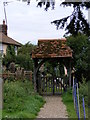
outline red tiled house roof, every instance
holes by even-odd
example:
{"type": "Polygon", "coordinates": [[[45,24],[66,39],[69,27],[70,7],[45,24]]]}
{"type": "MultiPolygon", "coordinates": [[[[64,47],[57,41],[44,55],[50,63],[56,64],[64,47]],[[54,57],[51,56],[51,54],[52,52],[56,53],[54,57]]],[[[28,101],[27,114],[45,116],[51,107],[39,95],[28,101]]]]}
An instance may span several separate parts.
{"type": "Polygon", "coordinates": [[[32,58],[53,58],[68,57],[72,57],[72,51],[70,47],[68,45],[67,47],[66,40],[67,39],[41,39],[43,40],[38,40],[38,45],[36,49],[32,51],[32,58]]]}

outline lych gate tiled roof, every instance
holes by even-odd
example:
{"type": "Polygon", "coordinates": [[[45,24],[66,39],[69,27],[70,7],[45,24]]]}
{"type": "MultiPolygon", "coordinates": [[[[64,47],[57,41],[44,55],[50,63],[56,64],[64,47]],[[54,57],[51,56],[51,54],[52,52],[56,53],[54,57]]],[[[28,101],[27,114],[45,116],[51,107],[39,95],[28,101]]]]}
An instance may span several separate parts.
{"type": "Polygon", "coordinates": [[[8,44],[12,45],[21,46],[21,43],[18,42],[11,38],[7,36],[1,32],[0,33],[0,42],[2,42],[4,44],[8,44]]]}
{"type": "Polygon", "coordinates": [[[67,57],[72,57],[72,51],[70,47],[66,45],[66,39],[41,39],[43,40],[38,40],[38,47],[34,50],[32,52],[32,58],[52,58],[67,57]]]}

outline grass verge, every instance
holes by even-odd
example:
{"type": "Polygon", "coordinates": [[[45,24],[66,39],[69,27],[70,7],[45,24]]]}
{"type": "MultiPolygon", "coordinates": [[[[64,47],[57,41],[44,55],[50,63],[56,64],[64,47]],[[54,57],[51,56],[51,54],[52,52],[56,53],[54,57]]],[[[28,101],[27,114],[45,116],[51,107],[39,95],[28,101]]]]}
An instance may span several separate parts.
{"type": "Polygon", "coordinates": [[[43,98],[36,93],[34,93],[34,91],[33,86],[31,82],[27,80],[23,81],[18,81],[20,80],[16,81],[8,82],[8,80],[6,80],[4,84],[4,96],[3,111],[3,118],[34,118],[32,119],[36,118],[37,114],[40,110],[40,109],[43,105],[45,102],[43,98]]]}
{"type": "MultiPolygon", "coordinates": [[[[63,103],[66,105],[67,113],[68,111],[68,116],[70,119],[70,120],[74,118],[76,119],[74,120],[78,120],[78,118],[76,114],[76,112],[74,108],[74,102],[72,96],[72,90],[68,90],[67,92],[63,93],[62,98],[63,103]]],[[[84,114],[83,109],[82,102],[80,102],[80,118],[83,120],[84,118],[84,114]]],[[[85,104],[85,108],[86,118],[88,118],[88,108],[87,104],[85,104]]]]}
{"type": "Polygon", "coordinates": [[[68,113],[68,117],[71,118],[77,118],[76,112],[74,108],[74,105],[72,95],[72,91],[70,90],[66,91],[68,92],[63,93],[62,98],[63,103],[67,106],[66,107],[68,113]]]}

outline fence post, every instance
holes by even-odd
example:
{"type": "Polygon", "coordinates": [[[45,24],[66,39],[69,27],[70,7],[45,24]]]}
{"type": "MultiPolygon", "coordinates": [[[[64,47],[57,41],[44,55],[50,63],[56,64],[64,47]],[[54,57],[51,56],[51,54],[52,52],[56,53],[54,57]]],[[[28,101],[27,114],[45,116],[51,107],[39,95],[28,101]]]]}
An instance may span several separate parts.
{"type": "Polygon", "coordinates": [[[80,120],[78,107],[77,95],[76,92],[76,83],[75,86],[75,97],[76,109],[77,114],[78,118],[78,120],[80,120]]]}
{"type": "Polygon", "coordinates": [[[32,71],[30,71],[30,81],[32,81],[32,71]]]}
{"type": "Polygon", "coordinates": [[[73,94],[74,106],[74,110],[75,108],[75,93],[74,82],[74,75],[73,77],[73,94]]]}
{"type": "Polygon", "coordinates": [[[84,116],[84,120],[85,120],[86,116],[85,112],[85,108],[84,97],[82,98],[83,102],[83,106],[84,116]]]}
{"type": "Polygon", "coordinates": [[[80,109],[79,98],[79,93],[78,86],[78,82],[77,84],[77,91],[78,99],[78,103],[79,115],[79,119],[80,117],[80,109]]]}

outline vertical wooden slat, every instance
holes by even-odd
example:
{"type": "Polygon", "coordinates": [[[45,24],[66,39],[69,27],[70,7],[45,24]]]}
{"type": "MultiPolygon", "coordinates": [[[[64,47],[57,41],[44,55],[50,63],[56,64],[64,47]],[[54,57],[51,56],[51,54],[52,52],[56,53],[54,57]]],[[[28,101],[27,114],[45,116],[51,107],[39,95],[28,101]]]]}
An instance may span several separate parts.
{"type": "Polygon", "coordinates": [[[51,94],[51,78],[49,78],[49,91],[51,94]]]}
{"type": "Polygon", "coordinates": [[[54,76],[53,78],[53,96],[54,94],[54,76]]]}
{"type": "Polygon", "coordinates": [[[57,93],[59,93],[59,81],[58,82],[57,81],[58,85],[57,93]]]}
{"type": "Polygon", "coordinates": [[[51,77],[51,92],[53,92],[53,88],[52,90],[53,84],[53,79],[51,77]]]}
{"type": "Polygon", "coordinates": [[[60,91],[60,85],[58,80],[58,94],[60,91]]]}
{"type": "Polygon", "coordinates": [[[51,77],[50,79],[50,94],[51,92],[51,77]]]}
{"type": "Polygon", "coordinates": [[[41,88],[42,91],[42,95],[44,92],[44,85],[43,87],[44,82],[44,78],[42,76],[42,82],[41,80],[42,84],[41,87],[42,85],[42,90],[41,88]]]}
{"type": "Polygon", "coordinates": [[[56,93],[57,91],[57,77],[56,79],[56,93]]]}
{"type": "Polygon", "coordinates": [[[50,92],[50,82],[51,78],[48,78],[49,90],[49,94],[50,92]]]}
{"type": "Polygon", "coordinates": [[[49,78],[50,82],[50,94],[51,92],[51,78],[49,78]]]}
{"type": "Polygon", "coordinates": [[[47,93],[47,77],[45,77],[46,83],[46,95],[47,93]]]}

